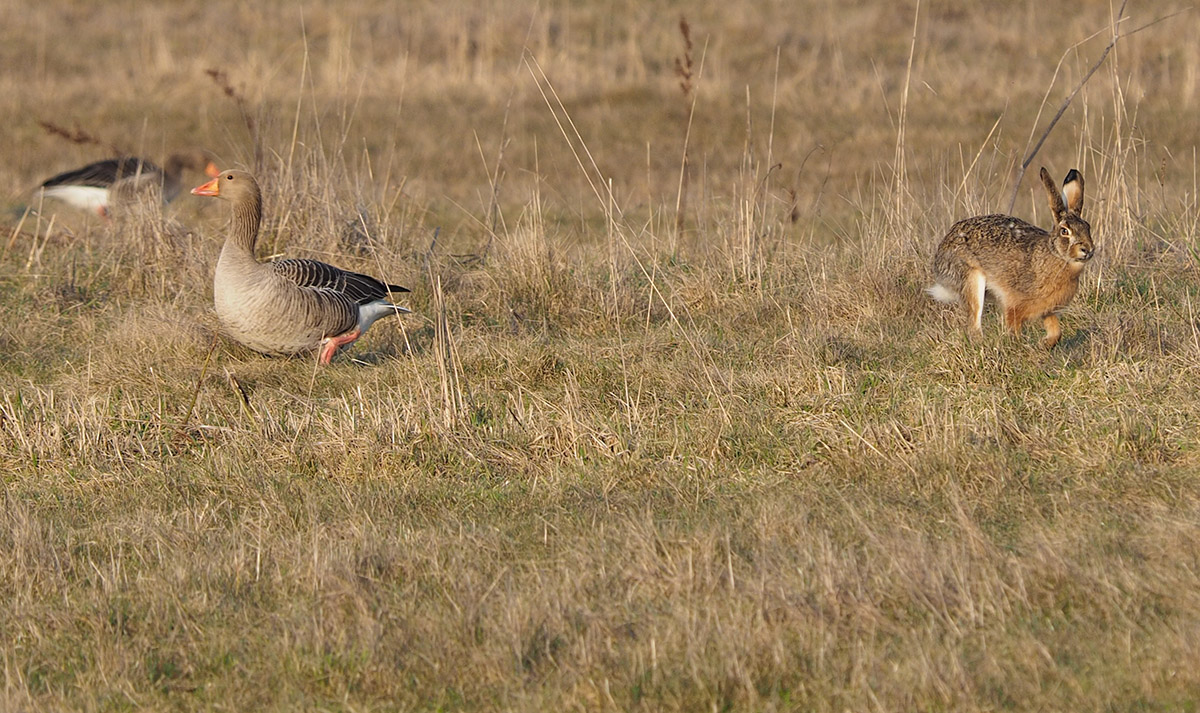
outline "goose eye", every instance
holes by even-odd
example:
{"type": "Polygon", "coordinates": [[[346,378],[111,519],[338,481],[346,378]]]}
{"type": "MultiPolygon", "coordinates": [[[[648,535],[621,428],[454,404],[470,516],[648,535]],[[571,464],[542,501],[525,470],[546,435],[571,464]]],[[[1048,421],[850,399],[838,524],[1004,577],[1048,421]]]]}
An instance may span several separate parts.
{"type": "Polygon", "coordinates": [[[234,180],[234,176],[232,174],[228,174],[225,176],[226,180],[230,181],[234,180]]]}

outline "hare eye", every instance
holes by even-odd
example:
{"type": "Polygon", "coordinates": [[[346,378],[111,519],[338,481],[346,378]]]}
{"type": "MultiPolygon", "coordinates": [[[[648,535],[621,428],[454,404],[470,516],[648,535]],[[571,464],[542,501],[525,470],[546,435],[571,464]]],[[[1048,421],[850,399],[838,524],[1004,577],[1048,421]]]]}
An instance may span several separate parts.
{"type": "Polygon", "coordinates": [[[1060,235],[1064,236],[1065,237],[1070,236],[1071,232],[1069,228],[1064,226],[1060,230],[1060,235]]]}

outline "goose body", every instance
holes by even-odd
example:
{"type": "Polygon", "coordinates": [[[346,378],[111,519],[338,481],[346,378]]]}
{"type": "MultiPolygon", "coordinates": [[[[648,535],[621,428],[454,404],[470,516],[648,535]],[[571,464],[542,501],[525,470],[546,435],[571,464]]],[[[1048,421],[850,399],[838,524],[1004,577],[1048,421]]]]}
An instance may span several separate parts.
{"type": "Polygon", "coordinates": [[[214,307],[226,334],[253,350],[272,355],[291,355],[319,349],[319,361],[327,365],[338,348],[357,340],[379,317],[411,311],[390,302],[388,294],[408,289],[314,260],[294,259],[259,262],[253,253],[261,220],[261,192],[256,179],[246,171],[226,171],[191,192],[196,195],[216,197],[231,202],[233,220],[214,272],[214,307]]]}
{"type": "Polygon", "coordinates": [[[170,202],[181,193],[183,169],[191,169],[214,178],[217,174],[216,166],[203,151],[195,150],[171,154],[162,168],[143,158],[126,156],[98,161],[79,168],[56,175],[41,184],[40,191],[44,197],[57,199],[83,210],[96,212],[106,217],[114,204],[128,204],[154,191],[161,191],[162,202],[170,202]]]}

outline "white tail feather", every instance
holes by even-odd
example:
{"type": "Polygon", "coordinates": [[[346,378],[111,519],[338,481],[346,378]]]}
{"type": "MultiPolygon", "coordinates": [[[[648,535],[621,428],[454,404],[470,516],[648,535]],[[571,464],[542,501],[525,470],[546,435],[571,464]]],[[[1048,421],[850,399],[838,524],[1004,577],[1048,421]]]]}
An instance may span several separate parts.
{"type": "Polygon", "coordinates": [[[412,311],[407,308],[392,304],[384,300],[376,300],[360,306],[358,312],[358,327],[364,334],[374,322],[385,316],[396,314],[410,313],[412,311]]]}
{"type": "Polygon", "coordinates": [[[928,295],[939,302],[948,303],[954,303],[959,301],[959,295],[953,291],[939,283],[937,283],[925,289],[925,291],[928,295]]]}
{"type": "Polygon", "coordinates": [[[96,211],[107,206],[108,200],[108,189],[99,187],[68,185],[64,184],[43,188],[42,192],[45,197],[61,200],[81,210],[96,211]]]}

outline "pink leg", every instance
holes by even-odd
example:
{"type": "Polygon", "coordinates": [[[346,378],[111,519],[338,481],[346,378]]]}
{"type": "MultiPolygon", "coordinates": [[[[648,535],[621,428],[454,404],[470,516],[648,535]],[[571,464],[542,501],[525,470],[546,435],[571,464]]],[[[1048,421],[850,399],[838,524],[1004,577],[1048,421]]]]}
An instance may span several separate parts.
{"type": "Polygon", "coordinates": [[[357,328],[351,331],[338,336],[328,337],[322,340],[322,344],[319,354],[319,364],[329,364],[335,352],[341,347],[352,343],[358,339],[361,335],[361,331],[357,328]]]}

